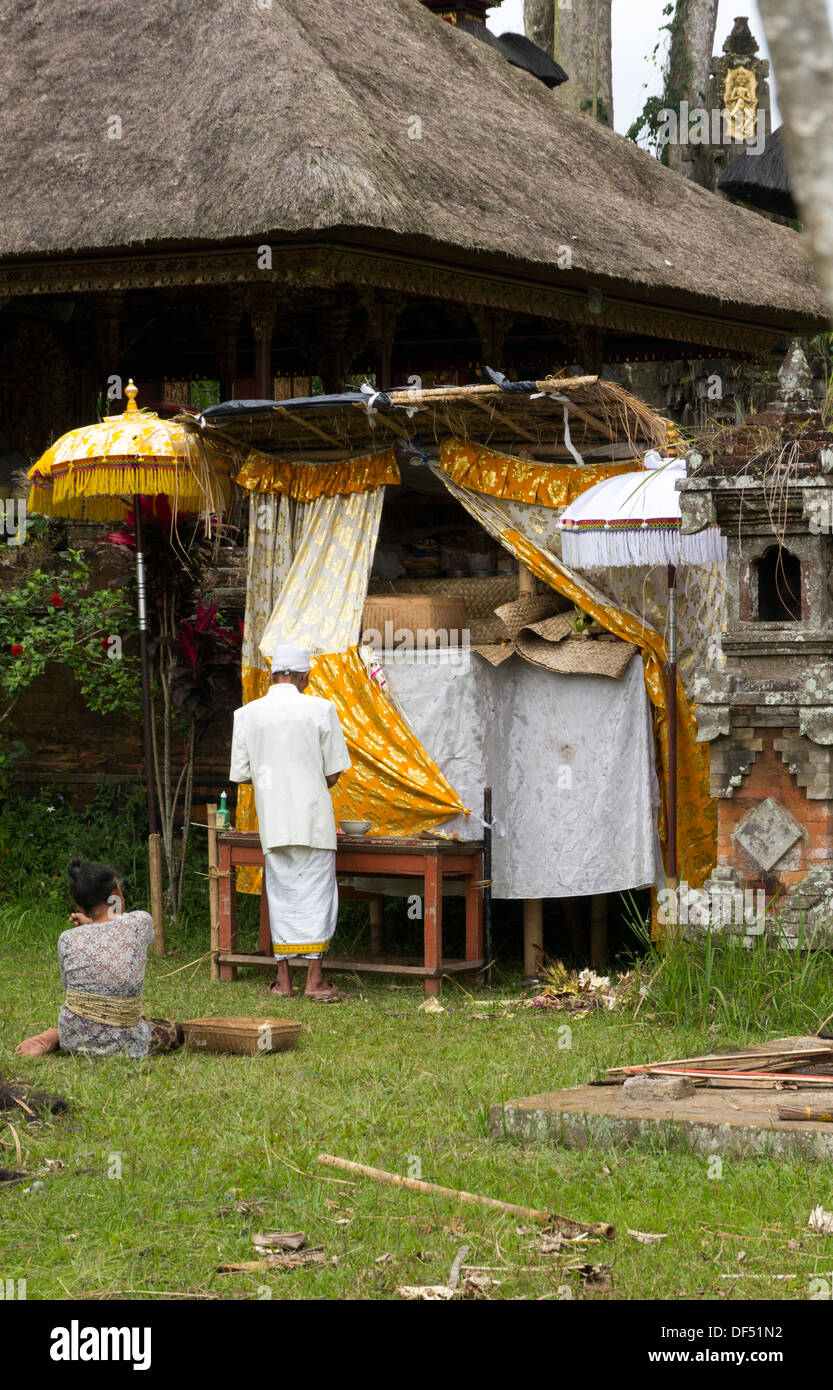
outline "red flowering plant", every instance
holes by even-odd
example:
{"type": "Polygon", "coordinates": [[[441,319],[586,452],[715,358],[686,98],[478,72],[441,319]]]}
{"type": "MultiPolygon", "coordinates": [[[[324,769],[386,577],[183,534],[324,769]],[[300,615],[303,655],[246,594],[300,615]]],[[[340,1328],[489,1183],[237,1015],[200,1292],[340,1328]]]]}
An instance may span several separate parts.
{"type": "Polygon", "coordinates": [[[119,712],[137,717],[140,711],[136,658],[122,654],[121,638],[136,625],[128,600],[122,592],[92,588],[91,566],[79,551],[73,549],[48,557],[49,568],[28,569],[22,583],[0,589],[0,784],[11,772],[14,761],[24,751],[25,721],[15,717],[27,689],[54,664],[71,665],[81,699],[90,710],[104,714],[119,712]],[[114,649],[122,659],[112,660],[114,649]]]}
{"type": "MultiPolygon", "coordinates": [[[[207,536],[202,519],[188,513],[174,518],[166,498],[142,498],[143,543],[148,601],[149,650],[152,672],[152,731],[161,835],[168,877],[167,907],[175,922],[182,902],[186,854],[190,830],[196,746],[214,719],[227,713],[239,686],[242,623],[236,628],[223,624],[217,605],[205,606],[200,597],[219,542],[207,536]]],[[[109,533],[102,543],[122,557],[122,575],[111,582],[118,585],[135,580],[135,518],[130,510],[121,529],[109,533]]]]}

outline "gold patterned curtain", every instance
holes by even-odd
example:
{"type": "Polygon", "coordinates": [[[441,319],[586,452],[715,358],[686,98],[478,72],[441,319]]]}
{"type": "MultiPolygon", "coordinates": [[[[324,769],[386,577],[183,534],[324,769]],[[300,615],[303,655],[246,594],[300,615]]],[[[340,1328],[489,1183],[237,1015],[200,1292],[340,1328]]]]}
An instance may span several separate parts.
{"type": "Polygon", "coordinates": [[[480,493],[551,508],[565,507],[583,492],[607,478],[634,471],[642,467],[642,459],[611,463],[578,465],[545,464],[495,452],[484,446],[450,438],[441,443],[440,465],[444,474],[462,487],[480,493]]]}
{"type": "Polygon", "coordinates": [[[235,481],[251,493],[286,495],[296,501],[309,502],[323,496],[331,497],[371,491],[390,483],[399,483],[400,475],[393,450],[331,464],[302,464],[283,460],[252,450],[248,455],[235,481]]]}

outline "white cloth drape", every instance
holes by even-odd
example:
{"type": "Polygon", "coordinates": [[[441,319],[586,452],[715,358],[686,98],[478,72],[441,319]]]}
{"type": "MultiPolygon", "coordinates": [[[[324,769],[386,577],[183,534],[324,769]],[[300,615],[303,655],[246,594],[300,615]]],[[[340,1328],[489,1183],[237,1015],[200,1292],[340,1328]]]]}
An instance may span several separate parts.
{"type": "Polygon", "coordinates": [[[291,567],[303,525],[303,507],[285,495],[258,493],[250,497],[246,604],[242,650],[242,661],[245,666],[266,671],[269,667],[260,652],[259,643],[291,567]]]}
{"type": "MultiPolygon", "coordinates": [[[[484,785],[493,787],[493,813],[506,833],[493,836],[493,895],[499,899],[561,897],[621,891],[656,883],[659,865],[656,813],[658,797],[650,710],[640,659],[632,660],[621,680],[559,674],[537,668],[515,656],[495,668],[472,652],[467,664],[446,652],[429,661],[398,659],[385,667],[389,687],[414,731],[468,806],[482,807],[484,785]]],[[[444,824],[442,832],[478,839],[483,830],[474,817],[459,817],[444,824]]]]}

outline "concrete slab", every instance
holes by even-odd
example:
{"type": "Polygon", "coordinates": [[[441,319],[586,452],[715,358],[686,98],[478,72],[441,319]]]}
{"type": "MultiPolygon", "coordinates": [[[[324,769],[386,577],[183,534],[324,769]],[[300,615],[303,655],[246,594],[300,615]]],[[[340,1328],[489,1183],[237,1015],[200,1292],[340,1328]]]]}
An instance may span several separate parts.
{"type": "Polygon", "coordinates": [[[778,1103],[815,1105],[823,1099],[833,1102],[833,1094],[817,1090],[737,1091],[698,1088],[693,1095],[678,1098],[630,1096],[619,1086],[581,1086],[514,1100],[490,1108],[490,1133],[495,1140],[508,1137],[581,1149],[593,1145],[637,1145],[645,1141],[704,1155],[720,1154],[737,1158],[758,1155],[782,1156],[792,1152],[813,1159],[833,1159],[833,1123],[778,1120],[778,1103]]]}

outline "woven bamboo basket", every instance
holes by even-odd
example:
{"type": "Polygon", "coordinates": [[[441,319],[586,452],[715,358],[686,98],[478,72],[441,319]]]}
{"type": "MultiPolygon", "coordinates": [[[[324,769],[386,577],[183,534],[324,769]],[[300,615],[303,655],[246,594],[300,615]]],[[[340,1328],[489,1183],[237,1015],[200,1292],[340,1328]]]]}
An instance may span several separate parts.
{"type": "Polygon", "coordinates": [[[256,1055],[260,1053],[272,1053],[296,1049],[301,1027],[300,1023],[272,1017],[208,1017],[188,1020],[182,1023],[187,1049],[199,1051],[245,1055],[256,1055]]]}
{"type": "Polygon", "coordinates": [[[363,632],[377,631],[384,639],[386,622],[392,624],[391,635],[408,631],[417,641],[419,632],[455,631],[459,633],[464,629],[466,618],[464,601],[461,597],[436,594],[398,593],[394,594],[368,596],[365,602],[363,617],[363,632]]]}

